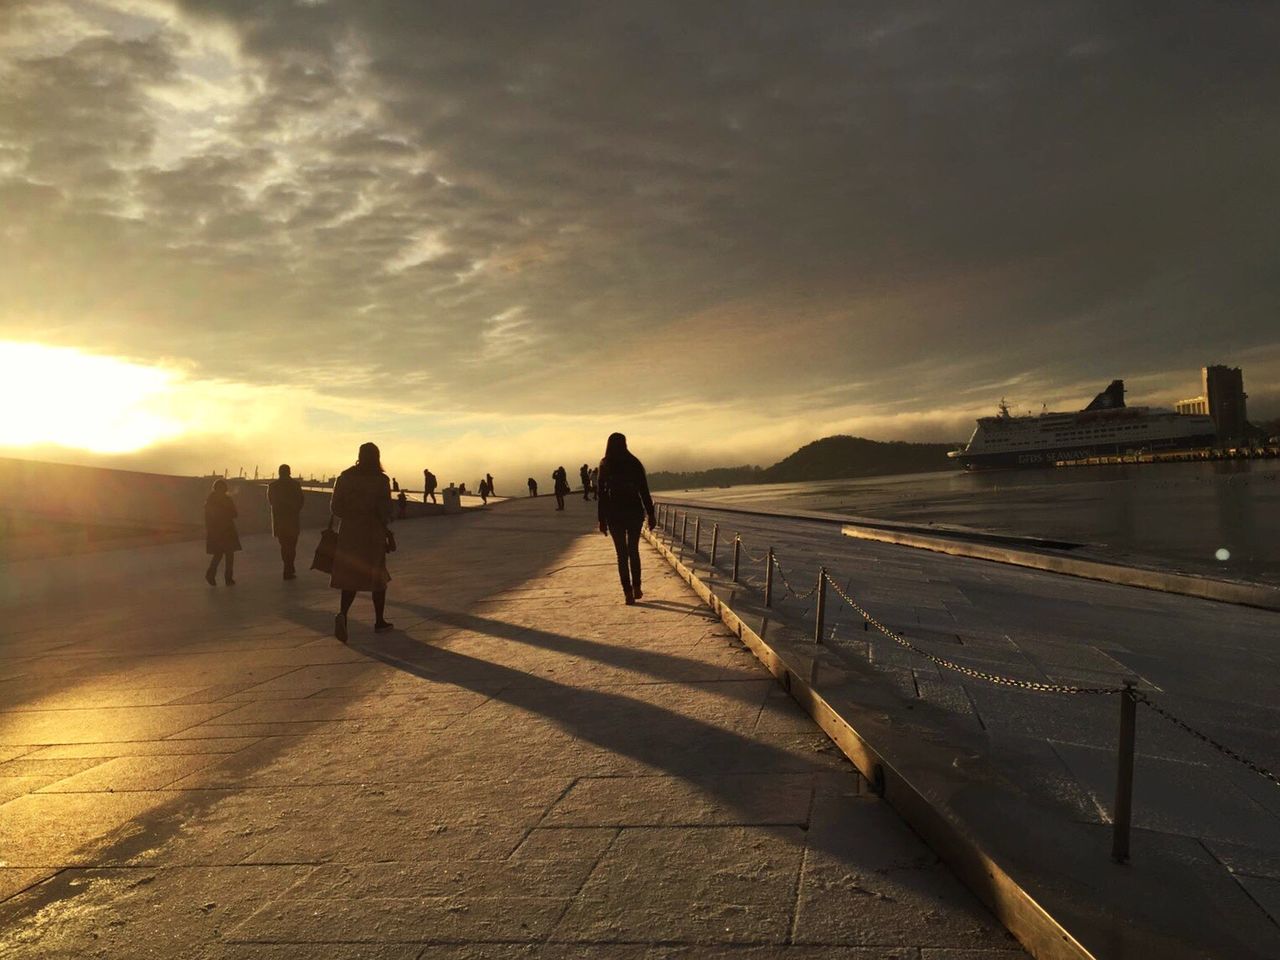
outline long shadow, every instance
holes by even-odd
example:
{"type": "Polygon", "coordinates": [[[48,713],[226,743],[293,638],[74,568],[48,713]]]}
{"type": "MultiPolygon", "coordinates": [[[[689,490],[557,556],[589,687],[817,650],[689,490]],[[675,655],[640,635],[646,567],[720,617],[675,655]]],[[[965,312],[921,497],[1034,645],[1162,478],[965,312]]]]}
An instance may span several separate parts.
{"type": "MultiPolygon", "coordinates": [[[[395,606],[415,612],[436,623],[572,656],[581,657],[620,668],[639,670],[655,678],[681,684],[702,685],[706,680],[691,679],[691,675],[706,674],[710,665],[703,661],[672,653],[651,651],[635,647],[614,645],[511,623],[507,621],[419,604],[402,603],[395,606]]],[[[759,681],[769,679],[752,665],[752,668],[710,667],[720,674],[728,674],[730,680],[759,681]]],[[[755,694],[729,683],[729,693],[738,699],[755,699],[755,694]]],[[[440,647],[428,647],[432,651],[442,651],[440,647]]],[[[369,652],[360,645],[361,652],[369,652]]]]}
{"type": "MultiPolygon", "coordinates": [[[[723,777],[756,773],[814,774],[832,769],[768,744],[660,706],[631,698],[619,693],[562,683],[448,649],[425,645],[406,633],[388,634],[351,646],[359,652],[413,676],[482,693],[494,699],[553,720],[577,738],[707,789],[732,807],[744,808],[740,797],[716,782],[723,777]],[[715,759],[731,761],[716,765],[715,759]]],[[[796,821],[807,827],[807,811],[803,821],[796,821]]]]}

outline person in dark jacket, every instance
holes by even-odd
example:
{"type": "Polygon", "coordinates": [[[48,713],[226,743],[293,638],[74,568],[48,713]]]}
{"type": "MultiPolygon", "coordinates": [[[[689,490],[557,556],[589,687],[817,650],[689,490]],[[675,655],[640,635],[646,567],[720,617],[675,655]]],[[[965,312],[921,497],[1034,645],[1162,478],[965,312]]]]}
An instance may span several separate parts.
{"type": "Polygon", "coordinates": [[[295,563],[297,542],[300,534],[300,516],[305,496],[300,483],[291,476],[291,467],[283,463],[278,469],[278,478],[268,486],[268,499],[271,511],[273,536],[279,541],[284,580],[296,579],[295,563]]]}
{"type": "Polygon", "coordinates": [[[495,484],[492,475],[487,473],[485,478],[487,482],[488,488],[489,496],[496,496],[495,484]]]}
{"type": "Polygon", "coordinates": [[[655,511],[643,465],[627,448],[625,435],[613,432],[608,438],[605,455],[599,466],[598,496],[597,507],[600,532],[612,536],[616,552],[619,575],[626,602],[629,606],[642,597],[639,546],[642,525],[647,515],[650,529],[656,528],[655,511]]]}
{"type": "Polygon", "coordinates": [[[567,480],[567,472],[562,464],[553,472],[552,477],[554,484],[554,493],[557,504],[556,510],[565,510],[565,495],[569,493],[570,489],[567,480]]]}
{"type": "Polygon", "coordinates": [[[216,585],[216,575],[219,564],[225,556],[224,581],[227,586],[234,585],[234,553],[241,549],[235,519],[239,513],[228,492],[228,485],[225,479],[216,479],[205,503],[206,549],[211,559],[205,575],[206,581],[212,586],[216,585]]]}
{"type": "Polygon", "coordinates": [[[487,500],[490,494],[490,488],[488,478],[482,478],[479,482],[479,495],[481,498],[483,503],[487,504],[487,500]]]}
{"type": "Polygon", "coordinates": [[[385,561],[392,513],[390,483],[381,466],[379,449],[374,443],[364,443],[359,449],[357,463],[344,471],[335,481],[330,510],[340,521],[330,586],[341,591],[340,610],[335,619],[335,636],[345,644],[348,638],[347,617],[357,592],[371,591],[376,618],[374,629],[379,632],[392,629],[394,625],[385,619],[386,589],[391,578],[385,561]]]}
{"type": "Polygon", "coordinates": [[[537,497],[537,481],[532,477],[527,478],[527,484],[529,492],[529,497],[537,497]]]}
{"type": "Polygon", "coordinates": [[[426,503],[429,497],[432,503],[436,503],[437,477],[428,469],[424,469],[424,491],[423,502],[426,503]]]}
{"type": "Polygon", "coordinates": [[[580,469],[580,479],[582,486],[583,496],[584,500],[590,500],[591,490],[590,468],[585,462],[580,469]]]}

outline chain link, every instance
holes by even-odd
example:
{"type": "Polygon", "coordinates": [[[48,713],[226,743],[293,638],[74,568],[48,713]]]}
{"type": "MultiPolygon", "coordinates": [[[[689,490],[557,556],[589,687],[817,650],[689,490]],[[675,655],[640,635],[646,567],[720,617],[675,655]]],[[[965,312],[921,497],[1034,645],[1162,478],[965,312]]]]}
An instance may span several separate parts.
{"type": "Polygon", "coordinates": [[[1239,763],[1276,785],[1280,787],[1280,778],[1274,773],[1242,755],[1180,719],[1151,700],[1144,693],[1134,693],[1135,699],[1146,706],[1172,724],[1226,756],[1239,763]]]}
{"type": "Polygon", "coordinates": [[[750,562],[761,563],[768,559],[768,553],[757,555],[753,554],[747,547],[745,543],[739,535],[736,539],[740,545],[742,551],[750,562]]]}
{"type": "Polygon", "coordinates": [[[815,582],[815,586],[803,593],[797,592],[788,580],[784,571],[775,553],[773,558],[773,562],[783,584],[786,593],[798,600],[807,600],[817,592],[818,586],[815,582]]]}
{"type": "Polygon", "coordinates": [[[1037,692],[1079,695],[1114,695],[1124,692],[1124,687],[1083,687],[1013,678],[974,669],[928,652],[895,633],[875,618],[842,589],[828,574],[826,581],[843,600],[877,630],[903,647],[944,668],[998,685],[1018,688],[1037,692]]]}

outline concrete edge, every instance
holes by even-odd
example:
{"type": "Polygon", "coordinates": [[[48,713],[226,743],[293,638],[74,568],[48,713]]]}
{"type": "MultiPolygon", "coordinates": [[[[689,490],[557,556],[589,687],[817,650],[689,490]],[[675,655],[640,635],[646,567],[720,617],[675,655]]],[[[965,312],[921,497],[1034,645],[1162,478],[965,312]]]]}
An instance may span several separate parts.
{"type": "Polygon", "coordinates": [[[805,677],[803,668],[791,662],[746,622],[648,529],[642,533],[679,575],[768,670],[900,816],[955,873],[1029,953],[1038,960],[1098,960],[1057,921],[983,849],[980,843],[931,801],[849,723],[805,677]]]}
{"type": "Polygon", "coordinates": [[[882,542],[963,557],[979,559],[1127,586],[1270,610],[1280,610],[1280,588],[1154,570],[994,544],[968,541],[846,523],[842,527],[842,535],[859,539],[882,542]]]}

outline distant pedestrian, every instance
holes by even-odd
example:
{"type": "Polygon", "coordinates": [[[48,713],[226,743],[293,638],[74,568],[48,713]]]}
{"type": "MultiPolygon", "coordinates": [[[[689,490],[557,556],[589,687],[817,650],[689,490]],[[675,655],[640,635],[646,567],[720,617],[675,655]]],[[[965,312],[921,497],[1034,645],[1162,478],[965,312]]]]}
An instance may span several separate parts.
{"type": "Polygon", "coordinates": [[[554,484],[554,493],[557,504],[556,510],[565,510],[565,497],[570,491],[569,485],[567,479],[567,472],[562,464],[553,472],[552,477],[554,484]]]}
{"type": "Polygon", "coordinates": [[[269,484],[267,493],[271,511],[273,536],[279,541],[284,580],[296,579],[295,563],[297,542],[300,532],[300,516],[305,497],[300,482],[291,477],[291,468],[286,463],[278,467],[278,478],[269,484]]]}
{"type": "Polygon", "coordinates": [[[580,469],[580,477],[582,485],[583,496],[584,500],[589,500],[591,491],[590,470],[588,464],[584,463],[580,469]]]}
{"type": "Polygon", "coordinates": [[[481,479],[479,482],[479,494],[484,504],[486,504],[490,493],[490,487],[487,477],[481,479]]]}
{"type": "Polygon", "coordinates": [[[598,522],[601,532],[613,536],[619,575],[626,602],[629,606],[642,597],[639,543],[642,526],[646,515],[651,529],[656,527],[654,508],[643,465],[627,448],[625,435],[613,432],[608,438],[605,456],[599,466],[598,522]]]}
{"type": "Polygon", "coordinates": [[[405,490],[399,490],[397,495],[398,511],[398,518],[403,519],[407,517],[407,507],[408,499],[405,490]]]}
{"type": "Polygon", "coordinates": [[[598,500],[599,478],[599,467],[591,468],[590,475],[590,483],[592,491],[592,498],[598,500]]]}
{"type": "Polygon", "coordinates": [[[399,492],[400,488],[397,479],[394,477],[392,477],[391,482],[391,488],[393,492],[399,492]]]}
{"type": "Polygon", "coordinates": [[[528,492],[529,497],[537,497],[538,493],[537,482],[533,477],[528,477],[527,483],[529,494],[528,492]]]}
{"type": "Polygon", "coordinates": [[[437,477],[428,469],[424,469],[423,473],[424,477],[424,495],[423,502],[425,503],[429,497],[432,503],[436,503],[437,477]]]}
{"type": "Polygon", "coordinates": [[[341,521],[330,586],[341,591],[340,611],[335,618],[335,636],[344,643],[348,640],[347,616],[358,591],[371,591],[376,617],[374,629],[379,632],[392,629],[393,625],[385,619],[386,590],[390,577],[386,562],[386,553],[395,546],[389,527],[391,516],[390,484],[381,466],[379,449],[373,442],[360,445],[357,463],[346,469],[335,481],[330,512],[341,521]]]}
{"type": "Polygon", "coordinates": [[[486,474],[486,479],[488,487],[489,496],[496,496],[496,492],[493,478],[491,474],[486,474]]]}
{"type": "Polygon", "coordinates": [[[211,559],[204,578],[212,586],[216,585],[216,576],[219,564],[225,557],[224,581],[227,586],[234,585],[234,553],[242,549],[235,522],[238,513],[235,504],[228,492],[228,485],[225,479],[216,479],[213,484],[204,507],[206,531],[206,549],[211,559]]]}

